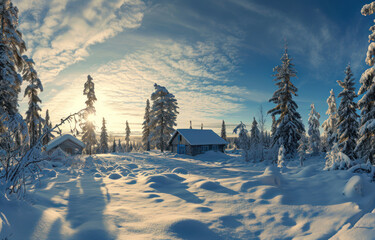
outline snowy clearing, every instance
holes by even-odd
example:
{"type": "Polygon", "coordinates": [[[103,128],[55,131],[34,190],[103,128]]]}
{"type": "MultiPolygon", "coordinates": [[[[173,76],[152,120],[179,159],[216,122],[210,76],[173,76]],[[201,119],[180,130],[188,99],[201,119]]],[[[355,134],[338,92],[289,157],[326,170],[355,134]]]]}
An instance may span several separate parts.
{"type": "Polygon", "coordinates": [[[306,161],[306,166],[301,168],[298,162],[292,162],[280,173],[280,169],[262,164],[247,164],[237,155],[228,155],[210,152],[201,156],[191,157],[166,153],[152,152],[148,153],[105,154],[82,158],[85,162],[82,168],[74,169],[61,166],[43,170],[41,181],[34,186],[27,198],[28,202],[0,200],[0,229],[2,238],[8,236],[14,240],[35,239],[101,239],[275,239],[360,239],[370,239],[374,236],[375,202],[374,184],[369,182],[365,175],[359,175],[346,171],[323,171],[324,159],[320,157],[311,158],[306,161]]]}

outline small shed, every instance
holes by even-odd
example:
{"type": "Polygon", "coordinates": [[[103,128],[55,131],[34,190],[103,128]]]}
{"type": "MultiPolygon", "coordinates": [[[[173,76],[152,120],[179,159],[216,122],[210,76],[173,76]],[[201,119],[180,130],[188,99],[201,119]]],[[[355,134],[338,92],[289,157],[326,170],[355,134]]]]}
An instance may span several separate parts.
{"type": "Polygon", "coordinates": [[[85,146],[83,142],[79,140],[75,137],[69,134],[65,134],[54,139],[45,146],[45,150],[48,154],[52,154],[51,153],[58,148],[59,148],[65,152],[72,155],[77,154],[81,154],[85,146]]]}
{"type": "Polygon", "coordinates": [[[228,143],[213,131],[204,129],[205,130],[197,129],[177,129],[174,133],[168,143],[169,149],[170,147],[171,152],[181,154],[185,154],[194,156],[209,151],[217,151],[224,152],[225,147],[228,143]]]}

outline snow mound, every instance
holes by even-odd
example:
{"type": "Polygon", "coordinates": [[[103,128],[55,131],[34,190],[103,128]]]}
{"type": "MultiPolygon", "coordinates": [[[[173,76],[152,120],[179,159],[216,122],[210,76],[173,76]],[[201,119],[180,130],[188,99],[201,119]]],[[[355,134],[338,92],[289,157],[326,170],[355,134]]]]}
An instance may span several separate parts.
{"type": "Polygon", "coordinates": [[[201,222],[197,220],[189,219],[185,219],[174,222],[169,228],[169,232],[173,233],[174,234],[178,237],[187,240],[217,240],[222,239],[222,238],[210,229],[208,227],[206,224],[201,222]]]}
{"type": "Polygon", "coordinates": [[[153,176],[148,176],[146,179],[146,184],[150,184],[149,186],[153,188],[160,188],[172,185],[178,182],[174,179],[166,176],[164,175],[151,175],[153,176]]]}
{"type": "Polygon", "coordinates": [[[209,181],[205,181],[201,183],[200,182],[199,188],[211,191],[218,193],[224,193],[232,195],[236,195],[237,193],[237,192],[223,186],[218,182],[209,181]]]}
{"type": "Polygon", "coordinates": [[[347,197],[349,198],[356,197],[361,197],[364,195],[363,184],[363,179],[358,175],[351,177],[347,183],[344,188],[343,194],[347,197]]]}
{"type": "Polygon", "coordinates": [[[280,186],[281,184],[281,179],[282,177],[279,168],[278,168],[274,166],[268,166],[265,170],[263,174],[257,178],[264,184],[267,185],[280,186]]]}
{"type": "Polygon", "coordinates": [[[296,177],[300,177],[302,178],[314,176],[316,173],[316,169],[312,166],[309,166],[305,167],[300,171],[296,174],[295,175],[296,177]]]}
{"type": "Polygon", "coordinates": [[[113,180],[116,180],[122,178],[122,175],[121,175],[117,173],[113,173],[109,175],[109,178],[113,180]]]}
{"type": "Polygon", "coordinates": [[[212,190],[210,191],[216,190],[222,187],[219,182],[207,181],[202,182],[199,186],[201,188],[207,190],[212,190]]]}
{"type": "Polygon", "coordinates": [[[185,169],[181,167],[176,167],[178,168],[174,168],[172,171],[172,173],[181,174],[188,174],[188,171],[185,169]]]}

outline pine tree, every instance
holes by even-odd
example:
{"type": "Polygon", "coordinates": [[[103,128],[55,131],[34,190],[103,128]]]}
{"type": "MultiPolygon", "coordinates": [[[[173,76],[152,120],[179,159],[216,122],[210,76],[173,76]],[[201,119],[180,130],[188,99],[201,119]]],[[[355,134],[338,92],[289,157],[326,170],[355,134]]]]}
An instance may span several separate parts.
{"type": "Polygon", "coordinates": [[[222,122],[221,134],[221,138],[223,138],[226,142],[227,140],[226,131],[226,127],[224,119],[222,122]]]}
{"type": "Polygon", "coordinates": [[[112,148],[112,153],[116,153],[117,150],[116,141],[114,138],[112,148]]]}
{"type": "Polygon", "coordinates": [[[29,98],[28,106],[29,106],[26,112],[26,122],[28,126],[29,137],[30,141],[30,147],[35,145],[40,135],[39,129],[42,124],[43,120],[39,112],[42,110],[38,104],[42,102],[38,96],[38,92],[43,91],[43,87],[39,78],[38,77],[37,73],[34,68],[34,61],[26,56],[22,56],[25,62],[25,65],[23,71],[23,80],[29,81],[29,84],[25,90],[24,96],[29,98]]]}
{"type": "Polygon", "coordinates": [[[273,117],[280,116],[275,122],[275,131],[273,134],[273,141],[272,145],[284,145],[285,154],[286,158],[290,158],[296,153],[298,146],[298,142],[304,131],[304,127],[302,123],[300,114],[297,111],[298,106],[293,99],[293,96],[297,96],[297,88],[291,83],[291,78],[296,77],[296,72],[289,56],[287,47],[285,47],[285,51],[281,59],[282,60],[282,64],[274,68],[276,85],[278,89],[273,95],[273,96],[269,101],[274,103],[277,106],[267,112],[273,116],[273,117]]]}
{"type": "MultiPolygon", "coordinates": [[[[28,133],[26,124],[22,117],[18,111],[18,95],[21,90],[22,78],[20,74],[18,74],[23,68],[25,63],[22,57],[22,55],[26,50],[25,42],[23,41],[21,32],[17,29],[19,25],[18,20],[18,9],[14,6],[10,0],[2,0],[0,3],[1,27],[0,36],[1,36],[0,47],[0,74],[0,153],[3,151],[9,153],[15,150],[28,141],[28,133]]],[[[0,160],[2,160],[2,156],[0,155],[0,160]]]]}
{"type": "Polygon", "coordinates": [[[250,140],[249,142],[248,132],[246,128],[246,125],[242,123],[242,120],[239,125],[237,125],[235,129],[234,128],[233,133],[237,134],[238,131],[239,136],[237,139],[236,144],[241,150],[242,148],[242,154],[243,156],[245,161],[249,161],[250,160],[249,158],[250,140]]]}
{"type": "Polygon", "coordinates": [[[338,118],[336,102],[335,95],[332,88],[331,92],[330,90],[330,95],[328,99],[327,98],[328,109],[326,113],[328,115],[328,119],[327,120],[323,122],[322,127],[324,131],[325,142],[326,146],[325,147],[326,151],[330,151],[334,143],[337,142],[337,126],[338,118]]]}
{"type": "Polygon", "coordinates": [[[84,116],[85,121],[82,125],[82,131],[83,133],[82,140],[85,144],[86,145],[85,150],[87,154],[91,155],[93,147],[97,144],[94,121],[93,123],[89,118],[90,116],[95,114],[95,109],[94,104],[97,99],[96,100],[95,92],[95,88],[92,77],[88,74],[88,79],[84,85],[84,89],[83,94],[87,96],[86,107],[86,112],[84,116]]]}
{"type": "Polygon", "coordinates": [[[260,132],[258,128],[258,124],[255,118],[254,117],[252,124],[252,126],[250,132],[251,145],[254,146],[259,144],[260,142],[260,132]]]}
{"type": "Polygon", "coordinates": [[[146,151],[150,151],[151,146],[150,145],[150,108],[150,103],[148,99],[147,98],[146,105],[144,119],[143,125],[142,138],[143,147],[146,151]]]}
{"type": "Polygon", "coordinates": [[[107,131],[105,118],[103,118],[102,123],[101,133],[100,138],[100,146],[99,148],[101,153],[108,153],[109,149],[108,142],[108,135],[107,131]]]}
{"type": "MultiPolygon", "coordinates": [[[[374,106],[375,98],[375,83],[373,79],[375,78],[375,70],[374,66],[375,62],[375,25],[370,28],[372,32],[369,36],[369,40],[370,44],[367,52],[366,63],[371,67],[362,74],[360,81],[361,85],[359,90],[358,95],[363,95],[361,99],[359,100],[358,105],[361,111],[361,118],[359,130],[359,138],[357,142],[357,145],[355,150],[359,157],[366,161],[374,159],[375,151],[375,104],[374,106]]],[[[373,14],[375,11],[375,2],[364,5],[361,11],[362,15],[367,16],[373,14]]],[[[373,161],[371,164],[375,164],[373,161]]]]}
{"type": "Polygon", "coordinates": [[[348,65],[345,71],[345,77],[344,81],[337,81],[339,85],[344,89],[340,92],[338,96],[341,100],[340,105],[338,111],[338,122],[337,126],[338,140],[338,145],[339,151],[347,155],[349,158],[354,159],[355,157],[355,152],[356,142],[358,138],[358,129],[359,125],[358,120],[358,114],[356,113],[357,105],[354,100],[357,96],[355,92],[354,82],[353,75],[350,65],[348,65]]]}
{"type": "Polygon", "coordinates": [[[131,151],[130,136],[131,131],[127,120],[126,122],[126,126],[125,133],[126,131],[125,142],[125,149],[123,149],[127,152],[130,152],[131,151]]]}
{"type": "Polygon", "coordinates": [[[151,131],[150,138],[152,143],[163,152],[166,147],[166,143],[169,139],[171,135],[174,131],[174,126],[176,126],[176,122],[178,111],[178,105],[174,95],[168,92],[167,88],[154,84],[155,92],[151,95],[151,99],[153,102],[151,113],[150,127],[151,131]]]}
{"type": "Polygon", "coordinates": [[[116,152],[120,153],[124,152],[123,149],[121,142],[121,141],[119,138],[118,141],[116,152]]]}
{"type": "Polygon", "coordinates": [[[54,136],[50,131],[52,128],[52,124],[50,120],[49,111],[47,108],[43,129],[43,134],[46,133],[44,138],[43,139],[43,145],[47,145],[52,139],[54,136]]]}
{"type": "Polygon", "coordinates": [[[320,115],[315,109],[315,105],[313,104],[311,104],[311,110],[309,116],[308,122],[309,126],[308,135],[309,133],[309,148],[313,155],[319,153],[320,149],[320,133],[319,129],[320,123],[319,124],[320,115]]]}

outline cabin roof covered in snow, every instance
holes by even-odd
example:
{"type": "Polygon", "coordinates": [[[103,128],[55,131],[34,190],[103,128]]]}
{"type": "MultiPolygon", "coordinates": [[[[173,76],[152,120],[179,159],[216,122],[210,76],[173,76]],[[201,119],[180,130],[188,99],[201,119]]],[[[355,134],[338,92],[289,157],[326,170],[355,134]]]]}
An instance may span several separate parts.
{"type": "Polygon", "coordinates": [[[70,141],[83,148],[85,147],[85,144],[81,141],[79,140],[75,137],[69,134],[67,134],[57,137],[50,142],[46,145],[46,151],[48,151],[58,146],[64,142],[66,141],[70,141]]]}
{"type": "Polygon", "coordinates": [[[198,129],[177,129],[173,134],[171,138],[168,143],[169,144],[173,141],[174,137],[179,133],[183,136],[190,145],[225,145],[229,143],[226,141],[218,135],[213,131],[209,129],[202,129],[204,130],[198,129]]]}

